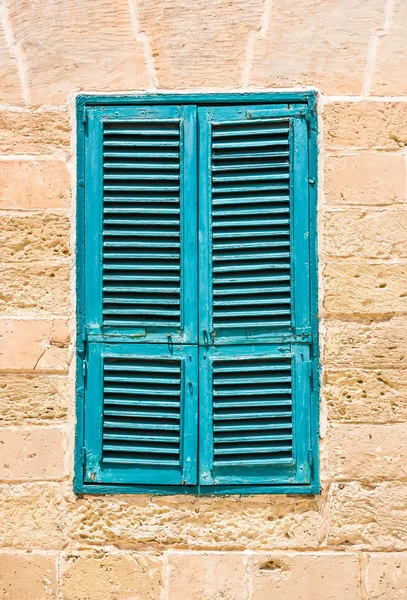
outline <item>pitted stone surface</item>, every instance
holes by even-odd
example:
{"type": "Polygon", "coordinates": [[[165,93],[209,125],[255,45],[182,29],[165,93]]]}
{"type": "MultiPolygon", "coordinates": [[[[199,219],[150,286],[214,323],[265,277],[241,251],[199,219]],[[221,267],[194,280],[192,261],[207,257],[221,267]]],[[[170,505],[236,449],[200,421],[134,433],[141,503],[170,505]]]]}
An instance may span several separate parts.
{"type": "Polygon", "coordinates": [[[70,399],[70,383],[67,376],[2,373],[0,377],[0,425],[20,425],[31,424],[36,425],[65,418],[70,399]]]}

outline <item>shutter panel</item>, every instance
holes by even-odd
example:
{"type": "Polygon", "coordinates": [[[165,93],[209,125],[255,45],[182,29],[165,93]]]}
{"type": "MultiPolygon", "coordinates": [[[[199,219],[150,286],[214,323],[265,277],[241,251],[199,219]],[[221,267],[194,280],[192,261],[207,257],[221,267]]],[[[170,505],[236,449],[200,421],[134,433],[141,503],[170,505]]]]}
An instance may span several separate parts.
{"type": "Polygon", "coordinates": [[[200,253],[201,343],[210,335],[219,343],[272,342],[276,336],[309,333],[309,270],[308,153],[307,124],[304,118],[296,116],[296,110],[252,107],[199,108],[200,152],[200,219],[201,235],[209,241],[207,250],[200,253]]]}
{"type": "Polygon", "coordinates": [[[197,342],[196,113],[195,108],[174,106],[120,107],[89,107],[85,156],[85,335],[88,342],[85,394],[85,483],[159,485],[197,484],[197,347],[178,345],[197,342]]]}
{"type": "Polygon", "coordinates": [[[200,235],[209,242],[200,255],[200,338],[202,346],[200,354],[200,484],[208,486],[308,484],[311,478],[309,452],[311,446],[310,319],[308,160],[308,128],[304,107],[277,107],[246,106],[236,107],[204,107],[199,109],[200,161],[199,197],[200,201],[200,235]]]}
{"type": "Polygon", "coordinates": [[[126,335],[146,341],[166,342],[169,335],[175,343],[196,343],[196,283],[197,279],[196,252],[196,205],[195,110],[189,107],[164,106],[160,107],[143,107],[99,108],[89,109],[88,142],[86,156],[86,210],[87,290],[91,299],[86,321],[108,335],[126,335]]]}
{"type": "Polygon", "coordinates": [[[87,451],[85,474],[85,481],[92,483],[139,484],[195,484],[197,464],[197,412],[198,400],[197,377],[198,360],[196,347],[181,347],[169,349],[168,345],[152,344],[111,344],[89,343],[89,371],[86,396],[92,401],[92,410],[86,410],[85,421],[85,446],[87,451]]]}
{"type": "Polygon", "coordinates": [[[309,400],[310,396],[309,367],[309,345],[299,345],[295,347],[266,345],[223,346],[201,349],[200,408],[200,479],[201,485],[285,484],[310,482],[309,450],[310,446],[309,400]]]}

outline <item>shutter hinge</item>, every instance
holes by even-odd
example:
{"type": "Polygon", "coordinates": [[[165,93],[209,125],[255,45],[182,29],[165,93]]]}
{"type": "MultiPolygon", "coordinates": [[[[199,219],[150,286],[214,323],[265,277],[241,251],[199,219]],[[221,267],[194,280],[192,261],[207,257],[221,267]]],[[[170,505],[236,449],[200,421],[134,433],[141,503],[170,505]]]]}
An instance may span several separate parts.
{"type": "Polygon", "coordinates": [[[82,373],[84,380],[86,380],[87,374],[87,360],[84,358],[82,362],[82,373]]]}
{"type": "Polygon", "coordinates": [[[78,354],[79,353],[82,359],[82,374],[84,379],[86,379],[87,375],[87,335],[85,330],[83,330],[79,340],[78,354]]]}
{"type": "Polygon", "coordinates": [[[87,134],[88,130],[88,113],[86,108],[84,108],[83,113],[82,120],[84,127],[85,134],[87,134]]]}

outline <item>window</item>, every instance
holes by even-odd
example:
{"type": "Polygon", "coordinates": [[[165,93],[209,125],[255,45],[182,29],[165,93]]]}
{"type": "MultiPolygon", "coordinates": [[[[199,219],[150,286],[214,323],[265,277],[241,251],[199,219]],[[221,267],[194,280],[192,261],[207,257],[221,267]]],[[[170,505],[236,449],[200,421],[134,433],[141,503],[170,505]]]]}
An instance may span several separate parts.
{"type": "Polygon", "coordinates": [[[77,295],[78,299],[77,422],[75,489],[79,492],[128,492],[217,494],[234,493],[318,493],[318,371],[315,228],[316,128],[315,97],[311,93],[110,97],[80,96],[78,100],[77,295]]]}

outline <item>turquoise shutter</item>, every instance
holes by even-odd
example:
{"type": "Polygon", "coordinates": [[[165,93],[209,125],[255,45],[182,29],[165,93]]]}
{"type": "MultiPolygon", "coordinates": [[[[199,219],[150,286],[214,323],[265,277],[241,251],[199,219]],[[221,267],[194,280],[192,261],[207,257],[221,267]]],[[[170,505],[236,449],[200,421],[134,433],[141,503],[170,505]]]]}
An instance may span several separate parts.
{"type": "Polygon", "coordinates": [[[90,342],[89,346],[88,375],[86,394],[88,399],[85,414],[85,441],[86,453],[85,482],[96,483],[171,485],[196,484],[197,454],[196,450],[198,394],[197,378],[198,366],[197,348],[192,346],[170,348],[166,345],[156,344],[103,344],[90,342]]]}
{"type": "Polygon", "coordinates": [[[194,108],[175,106],[150,106],[130,107],[88,107],[85,158],[85,330],[82,334],[87,342],[87,375],[85,385],[85,482],[136,484],[196,484],[197,456],[197,348],[175,346],[180,343],[191,344],[197,341],[196,188],[196,114],[194,108]]]}
{"type": "Polygon", "coordinates": [[[88,115],[85,174],[86,180],[85,228],[86,232],[86,321],[93,334],[122,335],[148,342],[167,342],[169,337],[173,343],[193,343],[197,341],[195,302],[197,279],[196,250],[196,137],[195,111],[189,107],[165,106],[151,107],[89,108],[88,115]]]}
{"type": "Polygon", "coordinates": [[[308,125],[304,108],[246,106],[236,107],[207,107],[199,109],[200,168],[199,178],[200,220],[200,238],[208,241],[200,255],[200,437],[200,484],[205,485],[224,485],[309,483],[311,479],[309,452],[311,445],[310,414],[310,318],[308,160],[308,125]]]}

